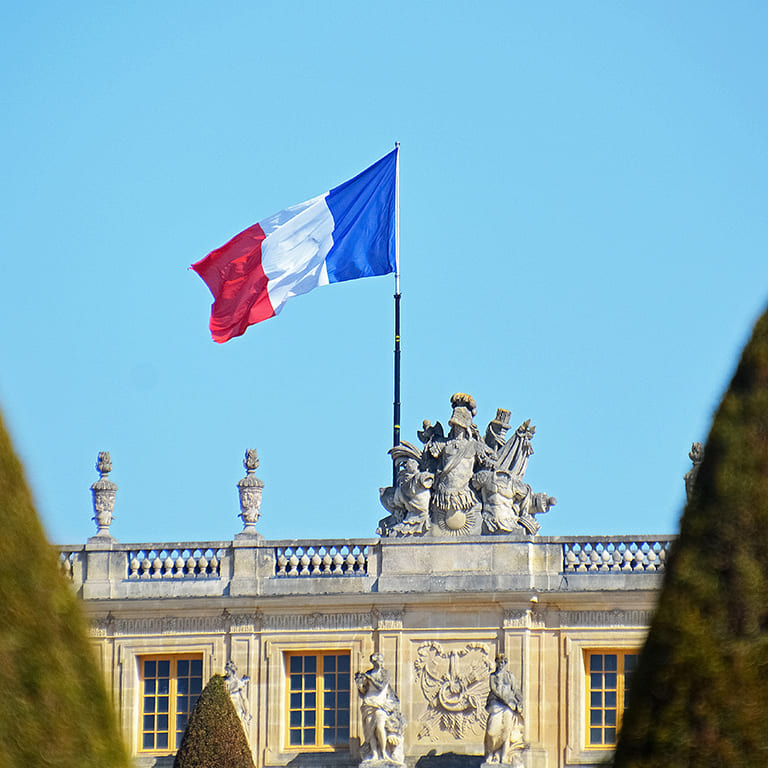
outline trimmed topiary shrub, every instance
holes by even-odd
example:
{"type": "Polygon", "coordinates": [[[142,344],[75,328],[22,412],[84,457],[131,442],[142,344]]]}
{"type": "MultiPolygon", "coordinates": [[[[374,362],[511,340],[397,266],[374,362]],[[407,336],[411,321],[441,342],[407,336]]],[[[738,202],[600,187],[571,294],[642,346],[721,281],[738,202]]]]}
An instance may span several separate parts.
{"type": "Polygon", "coordinates": [[[613,763],[616,768],[654,767],[719,768],[761,767],[768,765],[768,312],[757,323],[728,390],[716,414],[692,494],[682,517],[680,535],[669,562],[659,604],[633,679],[630,698],[613,763]]]}
{"type": "Polygon", "coordinates": [[[224,677],[220,675],[214,675],[203,690],[191,714],[178,752],[175,759],[174,768],[254,768],[252,756],[242,724],[229,695],[224,677]]]}
{"type": "Polygon", "coordinates": [[[10,440],[0,418],[0,553],[0,603],[2,614],[0,621],[0,765],[25,768],[124,768],[128,763],[102,679],[86,633],[86,626],[74,593],[60,569],[57,552],[48,544],[32,503],[20,463],[13,452],[10,440]]]}

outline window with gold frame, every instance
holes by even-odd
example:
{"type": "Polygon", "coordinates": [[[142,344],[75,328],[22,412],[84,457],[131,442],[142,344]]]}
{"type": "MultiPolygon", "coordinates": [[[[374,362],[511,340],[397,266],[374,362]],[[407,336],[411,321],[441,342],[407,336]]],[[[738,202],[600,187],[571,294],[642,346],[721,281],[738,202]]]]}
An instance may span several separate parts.
{"type": "Polygon", "coordinates": [[[586,681],[586,693],[587,697],[586,749],[604,749],[615,745],[623,713],[627,704],[631,676],[635,669],[638,657],[638,653],[619,650],[602,650],[598,651],[585,651],[586,681]]]}
{"type": "Polygon", "coordinates": [[[350,655],[348,651],[310,653],[291,652],[285,654],[286,684],[286,749],[299,749],[329,750],[348,746],[350,737],[350,696],[351,692],[350,655]]]}
{"type": "Polygon", "coordinates": [[[203,682],[203,654],[173,656],[165,655],[139,656],[140,705],[139,752],[173,752],[179,748],[190,714],[202,690],[203,682]]]}

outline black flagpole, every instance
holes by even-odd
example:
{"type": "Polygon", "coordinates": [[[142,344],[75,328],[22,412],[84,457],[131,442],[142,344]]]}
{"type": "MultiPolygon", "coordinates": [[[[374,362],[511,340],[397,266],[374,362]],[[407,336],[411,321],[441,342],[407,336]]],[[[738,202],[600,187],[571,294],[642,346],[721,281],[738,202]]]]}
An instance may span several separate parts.
{"type": "MultiPolygon", "coordinates": [[[[400,304],[401,296],[399,280],[399,142],[395,142],[395,146],[397,150],[396,170],[395,205],[395,291],[394,298],[395,302],[394,355],[394,392],[393,435],[393,448],[400,444],[400,304]]],[[[393,456],[393,488],[396,487],[397,475],[397,464],[393,456]]]]}

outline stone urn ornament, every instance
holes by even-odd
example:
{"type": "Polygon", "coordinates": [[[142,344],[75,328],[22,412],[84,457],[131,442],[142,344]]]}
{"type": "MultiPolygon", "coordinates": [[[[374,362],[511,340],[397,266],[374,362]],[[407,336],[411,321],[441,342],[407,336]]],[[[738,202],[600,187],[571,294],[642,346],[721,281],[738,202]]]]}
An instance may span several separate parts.
{"type": "Polygon", "coordinates": [[[244,526],[241,535],[252,536],[258,536],[255,526],[261,515],[260,510],[264,485],[265,484],[253,474],[260,464],[256,449],[247,449],[243,463],[246,470],[246,476],[237,482],[239,494],[241,511],[239,516],[242,520],[244,526]]]}
{"type": "Polygon", "coordinates": [[[93,483],[91,487],[93,498],[94,515],[92,519],[96,522],[97,528],[96,536],[111,537],[109,528],[114,518],[114,507],[118,486],[107,477],[112,470],[110,452],[99,452],[96,467],[100,475],[99,480],[93,483]]]}

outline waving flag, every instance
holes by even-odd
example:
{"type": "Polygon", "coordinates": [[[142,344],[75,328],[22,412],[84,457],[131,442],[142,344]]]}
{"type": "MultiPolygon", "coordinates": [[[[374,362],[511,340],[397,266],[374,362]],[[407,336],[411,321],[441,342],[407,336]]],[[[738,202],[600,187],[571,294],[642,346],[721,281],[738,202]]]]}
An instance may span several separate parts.
{"type": "Polygon", "coordinates": [[[397,148],[357,176],[324,194],[279,212],[245,230],[192,266],[208,286],[214,297],[209,327],[214,341],[221,343],[244,333],[247,327],[276,315],[289,298],[305,293],[319,286],[396,271],[396,235],[395,231],[397,148]]]}

